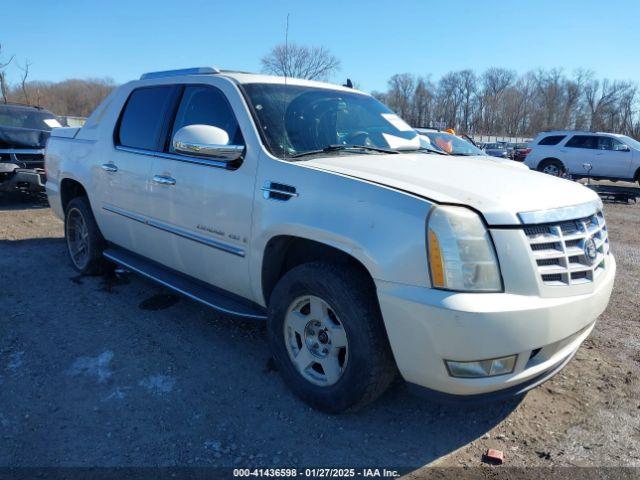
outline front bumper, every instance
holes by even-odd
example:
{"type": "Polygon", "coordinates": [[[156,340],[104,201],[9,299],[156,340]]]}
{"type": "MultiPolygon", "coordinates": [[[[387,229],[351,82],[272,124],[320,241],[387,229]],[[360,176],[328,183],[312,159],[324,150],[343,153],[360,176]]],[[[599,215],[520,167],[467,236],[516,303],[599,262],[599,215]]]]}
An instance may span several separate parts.
{"type": "Polygon", "coordinates": [[[46,177],[43,169],[26,169],[16,168],[14,171],[3,176],[4,178],[0,179],[0,192],[8,192],[19,189],[35,192],[40,192],[45,190],[46,177]]]}
{"type": "Polygon", "coordinates": [[[464,395],[451,394],[434,390],[414,384],[409,384],[411,390],[416,394],[421,396],[441,403],[460,404],[468,404],[494,402],[505,400],[523,395],[530,390],[542,384],[551,378],[563,369],[571,360],[577,351],[577,348],[563,360],[549,369],[521,383],[499,390],[483,393],[464,395]]]}
{"type": "Polygon", "coordinates": [[[548,379],[567,363],[593,329],[596,319],[606,308],[613,286],[616,266],[612,255],[606,270],[591,293],[566,297],[548,298],[502,293],[489,294],[449,292],[376,280],[379,301],[392,350],[399,370],[406,381],[440,394],[467,396],[512,389],[514,394],[523,393],[515,386],[531,383],[540,384],[535,379],[548,379]],[[449,375],[443,360],[471,361],[501,357],[516,354],[518,358],[512,374],[479,378],[456,378],[449,375]]]}

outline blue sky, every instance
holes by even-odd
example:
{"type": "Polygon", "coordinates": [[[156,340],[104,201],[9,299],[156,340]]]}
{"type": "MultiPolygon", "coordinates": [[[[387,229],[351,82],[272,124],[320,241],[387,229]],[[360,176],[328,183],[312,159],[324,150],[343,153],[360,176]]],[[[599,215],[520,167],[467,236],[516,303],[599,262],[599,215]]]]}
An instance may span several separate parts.
{"type": "MultiPolygon", "coordinates": [[[[31,79],[59,81],[68,78],[109,77],[120,83],[138,77],[142,72],[191,66],[213,65],[229,69],[260,71],[259,59],[274,45],[283,41],[286,15],[290,14],[289,41],[295,43],[328,47],[342,62],[342,70],[332,79],[337,82],[350,77],[364,90],[385,89],[388,78],[395,73],[409,72],[437,78],[448,71],[469,68],[479,71],[492,66],[508,67],[522,73],[532,69],[560,67],[569,73],[580,67],[593,70],[598,76],[627,80],[640,80],[640,0],[629,0],[447,1],[410,0],[379,1],[339,0],[291,1],[111,0],[102,2],[87,0],[4,0],[0,40],[5,54],[15,54],[19,61],[31,61],[31,79]]],[[[9,71],[10,81],[17,81],[20,73],[16,68],[9,71]]]]}

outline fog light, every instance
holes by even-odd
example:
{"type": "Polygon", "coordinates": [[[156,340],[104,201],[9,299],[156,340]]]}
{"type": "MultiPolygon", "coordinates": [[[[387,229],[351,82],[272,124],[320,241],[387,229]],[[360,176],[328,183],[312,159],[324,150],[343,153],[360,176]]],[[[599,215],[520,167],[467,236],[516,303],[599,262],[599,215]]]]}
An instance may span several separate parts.
{"type": "Polygon", "coordinates": [[[475,378],[497,376],[512,373],[516,364],[517,355],[503,357],[494,359],[466,362],[451,361],[445,360],[449,374],[454,377],[469,378],[475,378]]]}

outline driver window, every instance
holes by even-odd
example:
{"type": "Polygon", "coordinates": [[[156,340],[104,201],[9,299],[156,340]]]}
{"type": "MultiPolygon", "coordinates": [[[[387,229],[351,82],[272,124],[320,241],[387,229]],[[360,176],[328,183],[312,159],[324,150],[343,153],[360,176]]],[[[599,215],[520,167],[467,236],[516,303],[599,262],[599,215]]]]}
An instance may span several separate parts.
{"type": "Polygon", "coordinates": [[[600,150],[604,150],[617,151],[624,150],[626,146],[621,142],[611,137],[598,137],[598,144],[597,148],[600,150]]]}
{"type": "MultiPolygon", "coordinates": [[[[173,127],[171,139],[179,129],[185,126],[198,124],[215,126],[226,131],[229,136],[230,144],[240,145],[244,144],[237,120],[223,93],[214,87],[208,86],[186,86],[176,116],[173,127]]],[[[169,147],[170,152],[175,153],[172,142],[169,147]]]]}
{"type": "Polygon", "coordinates": [[[627,151],[628,149],[627,145],[616,139],[612,138],[611,137],[612,146],[612,150],[617,151],[627,151]]]}

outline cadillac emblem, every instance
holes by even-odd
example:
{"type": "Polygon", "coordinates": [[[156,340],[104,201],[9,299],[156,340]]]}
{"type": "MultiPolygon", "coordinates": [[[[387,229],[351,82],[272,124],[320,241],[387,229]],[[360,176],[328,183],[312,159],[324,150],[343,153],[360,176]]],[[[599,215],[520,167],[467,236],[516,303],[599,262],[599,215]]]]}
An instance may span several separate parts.
{"type": "Polygon", "coordinates": [[[591,237],[585,240],[583,250],[586,258],[592,265],[597,257],[597,250],[595,242],[591,237]]]}

